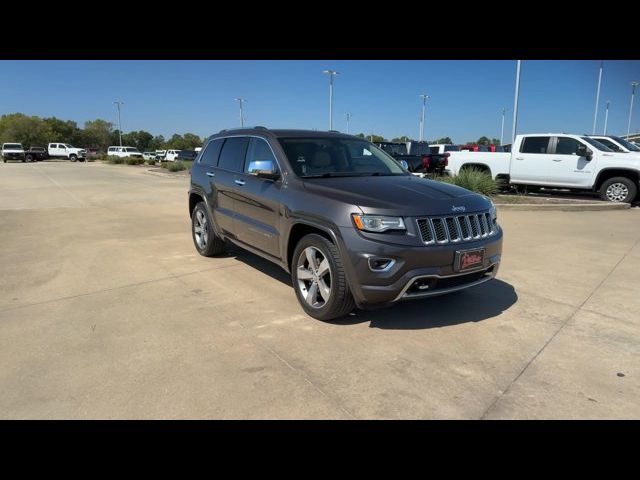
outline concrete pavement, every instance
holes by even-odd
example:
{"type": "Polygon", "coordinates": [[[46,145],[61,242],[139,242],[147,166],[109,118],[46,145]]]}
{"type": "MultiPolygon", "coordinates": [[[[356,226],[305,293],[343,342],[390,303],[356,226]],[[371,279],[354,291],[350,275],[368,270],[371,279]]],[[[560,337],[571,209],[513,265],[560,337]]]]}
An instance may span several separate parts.
{"type": "Polygon", "coordinates": [[[322,323],[307,317],[298,305],[286,274],[266,261],[235,248],[223,258],[200,258],[192,244],[187,207],[188,179],[148,175],[143,167],[44,162],[35,164],[0,163],[0,418],[635,418],[640,418],[640,209],[600,212],[498,212],[505,234],[503,263],[497,280],[459,294],[400,304],[388,309],[356,313],[335,323],[322,323]]]}

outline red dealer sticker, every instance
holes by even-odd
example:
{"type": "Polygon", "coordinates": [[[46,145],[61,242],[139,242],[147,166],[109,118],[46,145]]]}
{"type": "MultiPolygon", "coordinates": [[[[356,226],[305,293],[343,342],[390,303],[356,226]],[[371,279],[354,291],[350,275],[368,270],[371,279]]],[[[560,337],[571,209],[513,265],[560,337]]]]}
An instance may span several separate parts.
{"type": "Polygon", "coordinates": [[[480,248],[482,249],[477,249],[464,251],[460,251],[456,252],[458,259],[456,267],[458,271],[465,271],[475,269],[483,266],[484,260],[485,248],[480,248]]]}

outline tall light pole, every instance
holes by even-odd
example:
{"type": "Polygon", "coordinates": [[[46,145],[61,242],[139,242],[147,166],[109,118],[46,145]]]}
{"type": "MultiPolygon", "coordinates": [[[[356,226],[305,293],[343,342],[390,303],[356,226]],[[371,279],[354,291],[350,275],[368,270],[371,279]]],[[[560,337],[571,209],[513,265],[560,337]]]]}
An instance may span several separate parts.
{"type": "Polygon", "coordinates": [[[513,144],[515,141],[515,139],[517,128],[518,105],[520,84],[521,60],[517,60],[516,82],[515,87],[514,110],[513,115],[512,136],[511,143],[513,144]]]}
{"type": "Polygon", "coordinates": [[[627,136],[627,140],[630,134],[630,129],[632,117],[632,114],[634,99],[636,88],[639,84],[639,82],[635,81],[633,81],[632,83],[631,81],[632,91],[629,116],[628,123],[627,136]]]}
{"type": "Polygon", "coordinates": [[[605,116],[604,127],[604,131],[603,135],[606,135],[607,131],[607,126],[609,110],[610,102],[609,100],[606,101],[605,116]]]}
{"type": "Polygon", "coordinates": [[[118,115],[118,121],[119,141],[120,147],[122,147],[122,136],[121,115],[121,105],[125,103],[121,101],[113,101],[115,102],[113,103],[117,105],[118,115]]]}
{"type": "Polygon", "coordinates": [[[332,130],[332,119],[333,97],[333,82],[334,76],[339,74],[339,72],[332,70],[324,70],[323,73],[329,75],[329,80],[330,78],[329,85],[329,130],[332,130]]]}
{"type": "Polygon", "coordinates": [[[350,127],[349,129],[350,124],[350,120],[352,116],[352,114],[350,113],[346,113],[346,117],[347,125],[346,133],[349,134],[350,132],[350,127]]]}
{"type": "Polygon", "coordinates": [[[503,145],[504,127],[505,122],[505,118],[506,108],[503,107],[502,110],[501,132],[500,141],[500,145],[503,145]]]}
{"type": "Polygon", "coordinates": [[[419,96],[423,101],[422,108],[420,125],[419,134],[419,141],[422,142],[424,137],[424,126],[425,118],[426,100],[431,97],[430,96],[425,94],[420,94],[419,96]]]}
{"type": "Polygon", "coordinates": [[[592,134],[596,135],[597,113],[598,115],[599,98],[600,94],[601,82],[603,70],[603,62],[601,61],[600,65],[598,82],[596,100],[593,125],[592,134]]]}
{"type": "Polygon", "coordinates": [[[247,100],[241,97],[236,98],[234,99],[239,102],[240,120],[241,127],[245,126],[244,125],[243,105],[247,100]]]}

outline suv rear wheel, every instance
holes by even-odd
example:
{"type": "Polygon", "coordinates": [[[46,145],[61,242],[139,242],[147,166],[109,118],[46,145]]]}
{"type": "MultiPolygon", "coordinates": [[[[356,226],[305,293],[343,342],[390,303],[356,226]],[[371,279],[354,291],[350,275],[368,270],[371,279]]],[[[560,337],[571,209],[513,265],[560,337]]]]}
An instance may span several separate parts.
{"type": "Polygon", "coordinates": [[[614,177],[605,181],[600,188],[600,195],[602,199],[606,201],[627,203],[631,203],[635,198],[637,194],[637,187],[634,181],[625,177],[614,177]]]}
{"type": "Polygon", "coordinates": [[[295,249],[291,266],[293,286],[299,302],[307,314],[314,318],[325,321],[335,319],[348,314],[355,308],[355,303],[349,289],[341,258],[337,247],[327,239],[317,234],[309,234],[301,239],[295,249]]]}
{"type": "Polygon", "coordinates": [[[199,253],[203,256],[209,257],[219,255],[223,253],[225,249],[225,242],[217,236],[213,230],[211,220],[204,202],[199,202],[195,207],[192,214],[192,235],[195,247],[199,253]]]}

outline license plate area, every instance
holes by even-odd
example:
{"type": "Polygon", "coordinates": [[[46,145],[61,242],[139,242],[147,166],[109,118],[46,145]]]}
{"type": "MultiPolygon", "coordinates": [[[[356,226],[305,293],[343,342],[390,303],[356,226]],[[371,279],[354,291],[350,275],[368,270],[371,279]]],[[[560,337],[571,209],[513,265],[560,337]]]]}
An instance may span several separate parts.
{"type": "Polygon", "coordinates": [[[476,270],[483,267],[485,262],[485,248],[479,248],[477,249],[473,249],[457,251],[456,252],[454,264],[454,270],[457,272],[463,272],[476,270]]]}

